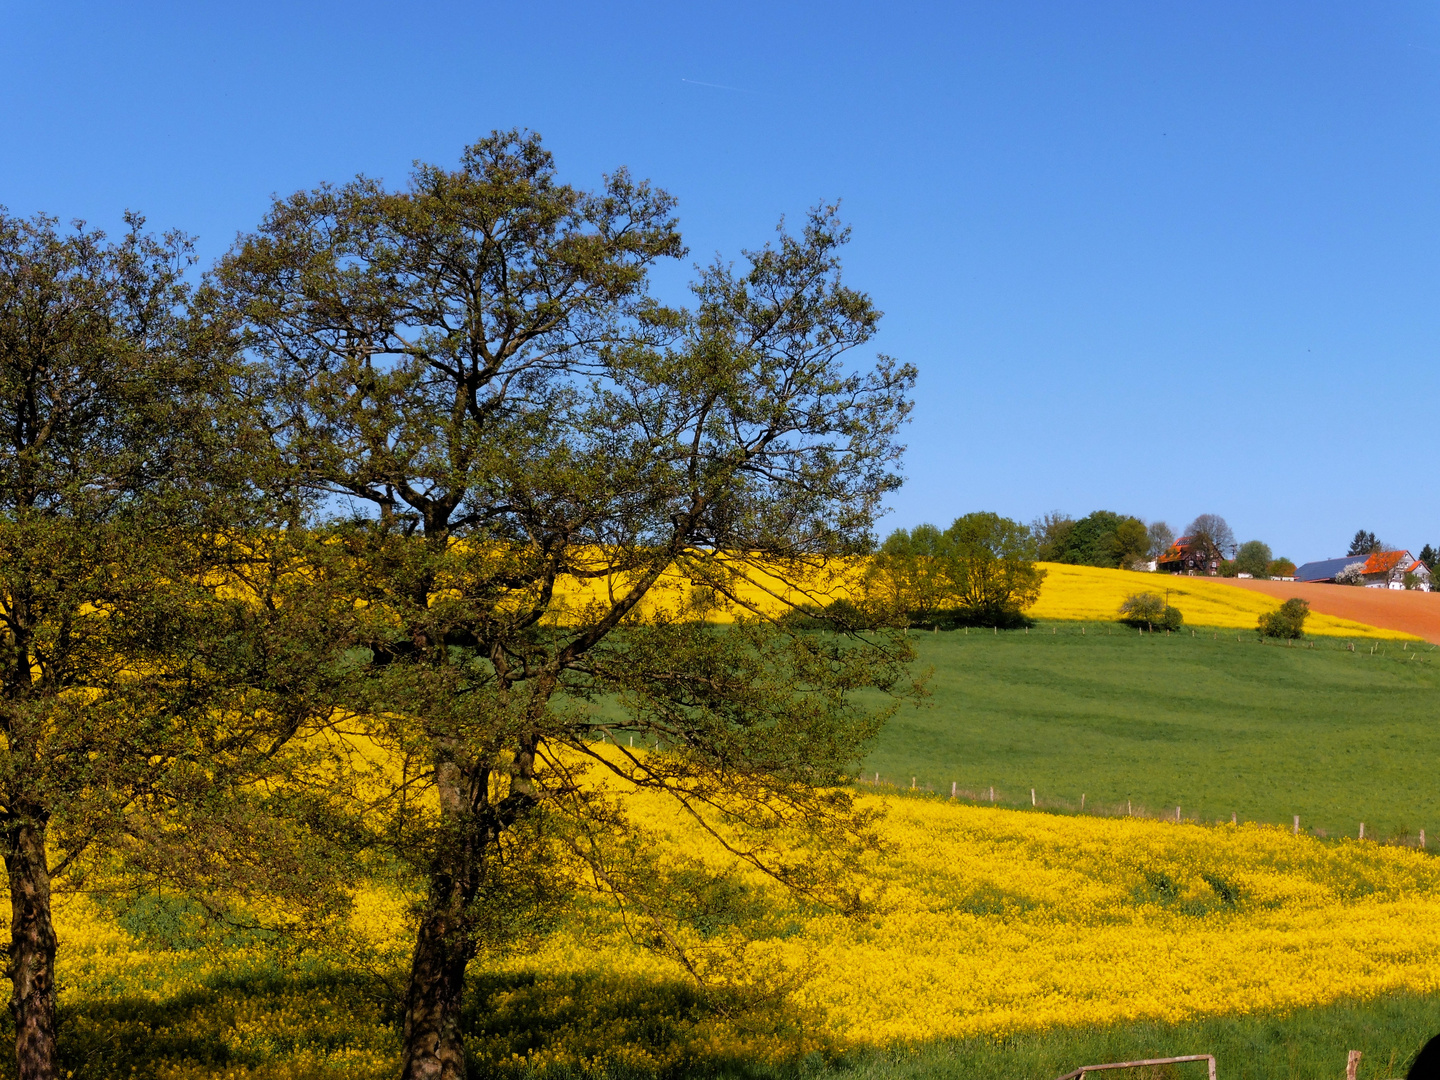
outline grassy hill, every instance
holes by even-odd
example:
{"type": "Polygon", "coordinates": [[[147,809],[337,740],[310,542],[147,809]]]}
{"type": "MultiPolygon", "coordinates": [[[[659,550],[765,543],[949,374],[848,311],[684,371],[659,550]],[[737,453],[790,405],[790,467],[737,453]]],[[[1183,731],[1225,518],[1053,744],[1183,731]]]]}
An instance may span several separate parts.
{"type": "Polygon", "coordinates": [[[998,802],[1028,806],[1032,786],[1042,806],[1077,808],[1084,793],[1087,808],[1122,812],[1128,798],[1137,810],[1192,816],[1286,823],[1299,813],[1303,826],[1352,837],[1364,820],[1368,836],[1413,835],[1426,828],[1432,848],[1440,841],[1440,655],[1431,645],[1397,641],[1358,641],[1351,652],[1340,639],[1322,638],[1303,648],[1258,643],[1255,634],[1209,630],[1173,635],[1142,635],[1105,623],[1059,622],[1023,631],[919,634],[921,664],[933,667],[932,698],[923,708],[906,708],[888,724],[866,763],[866,776],[907,788],[912,781],[948,796],[952,784],[986,797],[993,784],[998,802]]]}

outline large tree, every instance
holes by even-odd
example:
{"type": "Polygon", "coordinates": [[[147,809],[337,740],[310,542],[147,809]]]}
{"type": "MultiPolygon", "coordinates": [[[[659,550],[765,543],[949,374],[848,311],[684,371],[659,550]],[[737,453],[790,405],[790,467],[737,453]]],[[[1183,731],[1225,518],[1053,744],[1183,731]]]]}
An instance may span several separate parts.
{"type": "Polygon", "coordinates": [[[148,235],[137,217],[117,243],[81,226],[62,232],[50,218],[17,219],[0,212],[0,723],[0,840],[12,908],[7,961],[19,1077],[42,1080],[61,1075],[56,1033],[54,891],[78,870],[126,870],[221,891],[264,881],[286,846],[272,833],[264,856],[248,841],[264,815],[242,781],[271,774],[287,736],[309,715],[314,696],[273,693],[283,682],[310,687],[330,634],[321,633],[302,651],[300,624],[283,626],[306,606],[275,604],[293,567],[263,530],[249,543],[240,529],[256,522],[238,511],[256,505],[224,465],[239,438],[219,404],[230,393],[224,341],[189,307],[187,240],[148,235]],[[242,571],[255,589],[242,597],[233,570],[242,571]]]}
{"type": "Polygon", "coordinates": [[[1203,550],[1214,550],[1222,558],[1232,558],[1236,550],[1236,540],[1233,531],[1223,517],[1209,513],[1200,515],[1188,525],[1185,534],[1191,545],[1203,550]]]}
{"type": "Polygon", "coordinates": [[[843,356],[872,337],[880,313],[840,280],[837,250],[846,238],[831,209],[813,212],[799,234],[701,271],[690,310],[664,308],[647,295],[648,268],[683,252],[669,196],[618,171],[593,193],[562,184],[537,136],[500,132],[466,149],[458,170],[422,164],[400,191],[366,178],[281,199],[217,270],[225,300],[246,318],[252,355],[270,377],[268,422],[296,478],[340,511],[315,525],[351,563],[364,657],[352,700],[396,765],[383,833],[425,883],[404,1007],[404,1077],[462,1077],[466,1071],[460,1017],[467,965],[490,940],[522,938],[528,924],[580,883],[619,895],[646,937],[704,976],[683,931],[686,891],[663,888],[676,869],[659,865],[590,768],[672,795],[738,857],[792,886],[841,903],[831,863],[861,824],[835,785],[879,720],[850,694],[861,686],[895,687],[909,657],[900,637],[790,629],[757,596],[814,589],[834,559],[867,549],[882,498],[900,482],[894,470],[913,371],[888,360],[852,371],[843,356]],[[576,703],[600,695],[623,709],[623,719],[576,703]],[[796,835],[827,838],[805,855],[788,849],[796,835]],[[631,753],[623,730],[664,752],[631,753]]]}

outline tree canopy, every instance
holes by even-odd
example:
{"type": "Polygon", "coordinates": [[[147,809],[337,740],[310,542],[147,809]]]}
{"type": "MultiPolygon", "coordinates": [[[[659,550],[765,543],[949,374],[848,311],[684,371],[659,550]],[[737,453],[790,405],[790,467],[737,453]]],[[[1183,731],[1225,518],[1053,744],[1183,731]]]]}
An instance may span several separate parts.
{"type": "Polygon", "coordinates": [[[990,512],[976,512],[958,518],[943,532],[931,524],[891,533],[870,565],[869,578],[871,589],[912,624],[1010,626],[1023,622],[1023,611],[1037,600],[1045,572],[1034,565],[1035,545],[1030,528],[990,512]]]}
{"type": "Polygon", "coordinates": [[[1074,520],[1057,511],[1042,518],[1032,526],[1039,560],[1051,562],[1113,568],[1128,567],[1136,560],[1146,556],[1151,546],[1151,538],[1146,526],[1140,519],[1098,509],[1080,520],[1074,520]]]}
{"type": "Polygon", "coordinates": [[[465,1055],[458,1024],[467,966],[480,950],[517,941],[531,916],[578,887],[616,894],[650,940],[702,978],[707,967],[685,931],[683,891],[669,887],[682,868],[658,865],[619,803],[585,777],[607,772],[680,800],[722,841],[719,819],[752,834],[734,853],[790,887],[844,908],[845,853],[865,836],[864,820],[836,788],[889,706],[860,704],[852,690],[906,691],[907,645],[884,626],[815,633],[769,617],[750,600],[758,581],[780,578],[808,597],[845,556],[867,549],[884,496],[893,489],[914,370],[884,357],[852,369],[845,355],[872,338],[880,315],[868,297],[842,283],[838,251],[849,235],[831,206],[813,211],[800,231],[701,270],[688,309],[659,305],[646,289],[651,266],[684,254],[669,195],[618,171],[592,193],[561,183],[538,136],[508,131],[467,147],[457,170],[422,164],[399,191],[364,178],[283,198],[217,268],[216,302],[238,314],[264,393],[273,467],[318,498],[309,527],[332,539],[333,564],[363,604],[347,633],[361,658],[345,691],[368,736],[402,764],[390,797],[373,802],[373,830],[424,891],[405,1002],[404,1076],[463,1077],[465,1055]],[[665,749],[640,755],[620,745],[621,731],[665,749]],[[622,705],[621,720],[584,705],[600,697],[622,705]]]}
{"type": "MultiPolygon", "coordinates": [[[[262,572],[276,545],[246,543],[246,529],[264,525],[231,465],[243,439],[227,403],[232,375],[224,340],[196,311],[184,275],[190,249],[183,235],[152,236],[134,215],[118,242],[81,226],[63,232],[51,218],[16,219],[0,213],[0,426],[7,448],[0,456],[0,834],[12,907],[8,965],[19,1076],[50,1079],[57,1071],[52,894],[82,871],[122,869],[194,888],[217,903],[249,882],[277,884],[289,846],[278,830],[268,833],[265,859],[251,840],[275,820],[246,784],[276,774],[284,760],[272,750],[315,714],[314,681],[325,667],[323,642],[301,642],[284,626],[300,605],[272,605],[278,580],[262,572]],[[238,571],[260,591],[237,594],[238,571]]],[[[323,907],[327,876],[297,863],[309,905],[323,907]]]]}
{"type": "Polygon", "coordinates": [[[1361,529],[1357,531],[1351,541],[1346,554],[1350,556],[1367,556],[1386,549],[1384,543],[1378,539],[1374,532],[1361,529]]]}

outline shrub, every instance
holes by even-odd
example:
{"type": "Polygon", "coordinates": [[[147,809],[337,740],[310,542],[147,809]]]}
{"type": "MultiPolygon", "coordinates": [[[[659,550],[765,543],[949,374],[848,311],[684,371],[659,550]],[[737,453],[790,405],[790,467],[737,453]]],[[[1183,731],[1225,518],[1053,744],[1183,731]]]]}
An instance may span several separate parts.
{"type": "Polygon", "coordinates": [[[1286,601],[1277,609],[1259,617],[1259,630],[1262,636],[1285,639],[1298,639],[1303,637],[1303,626],[1310,613],[1308,601],[1298,598],[1293,598],[1286,601]]]}
{"type": "Polygon", "coordinates": [[[1148,629],[1178,630],[1183,623],[1183,616],[1179,610],[1167,604],[1163,598],[1157,594],[1145,592],[1132,594],[1119,606],[1119,621],[1132,626],[1144,626],[1148,629]]]}
{"type": "Polygon", "coordinates": [[[1269,577],[1289,577],[1294,575],[1297,568],[1294,562],[1285,557],[1275,559],[1269,564],[1268,571],[1269,577]]]}
{"type": "Polygon", "coordinates": [[[1362,560],[1345,566],[1336,576],[1335,583],[1345,585],[1362,585],[1364,581],[1363,569],[1365,564],[1362,560]]]}

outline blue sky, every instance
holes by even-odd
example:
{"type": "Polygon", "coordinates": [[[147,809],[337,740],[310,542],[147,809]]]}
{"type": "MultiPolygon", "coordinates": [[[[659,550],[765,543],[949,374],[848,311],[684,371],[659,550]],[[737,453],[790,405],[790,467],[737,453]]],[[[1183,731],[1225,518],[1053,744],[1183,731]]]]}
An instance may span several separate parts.
{"type": "MultiPolygon", "coordinates": [[[[269,196],[364,172],[401,183],[415,158],[451,164],[463,145],[493,128],[528,127],[543,134],[567,180],[587,184],[622,163],[677,195],[693,261],[763,243],[780,217],[838,196],[854,229],[846,275],[887,313],[877,348],[917,364],[922,374],[902,489],[886,528],[988,508],[1026,521],[1045,511],[1111,509],[1181,526],[1201,511],[1224,514],[1241,539],[1259,538],[1298,561],[1340,553],[1360,526],[1404,547],[1440,542],[1437,495],[1440,323],[1440,17],[1433,5],[1310,3],[877,5],[829,4],[80,4],[0,3],[0,204],[113,226],[126,206],[197,234],[207,260],[259,220],[269,196]]],[[[688,267],[663,274],[660,287],[678,293],[688,267]]]]}

